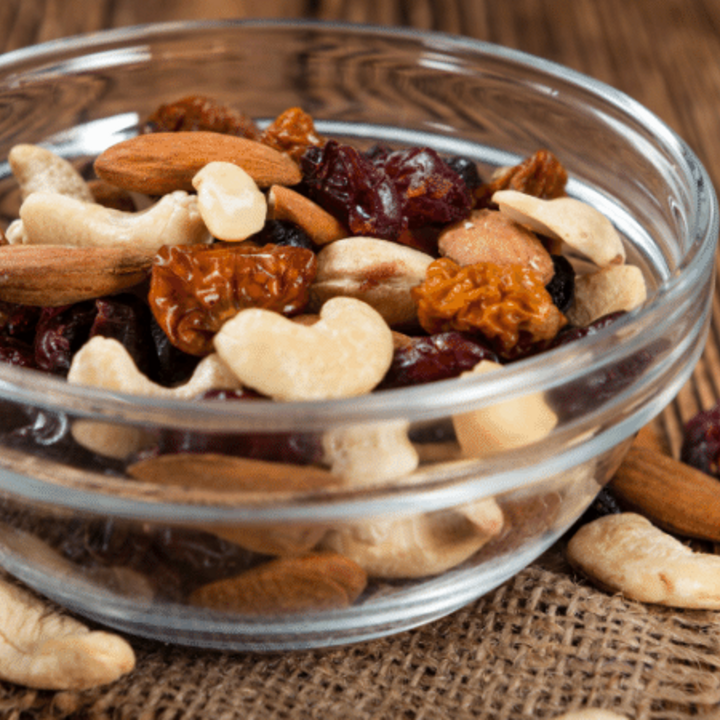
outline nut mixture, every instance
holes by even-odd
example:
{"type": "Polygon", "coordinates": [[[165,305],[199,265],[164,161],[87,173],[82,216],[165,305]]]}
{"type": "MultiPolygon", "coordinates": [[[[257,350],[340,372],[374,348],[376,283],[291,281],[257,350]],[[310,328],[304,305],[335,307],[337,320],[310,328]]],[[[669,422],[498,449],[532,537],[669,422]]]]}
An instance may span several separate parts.
{"type": "MultiPolygon", "coordinates": [[[[590,335],[646,301],[641,270],[625,263],[623,242],[610,222],[595,209],[566,195],[567,171],[546,149],[483,182],[472,159],[443,156],[428,147],[359,149],[319,135],[309,114],[291,107],[263,130],[248,116],[208,98],[192,96],[160,107],[143,125],[140,134],[107,149],[95,160],[90,183],[67,161],[35,146],[17,146],[9,157],[24,200],[0,250],[0,361],[67,377],[68,382],[134,394],[222,402],[276,402],[343,398],[489,371],[590,335]]],[[[87,570],[120,566],[145,578],[157,595],[218,610],[245,613],[289,613],[349,606],[367,591],[369,578],[406,579],[438,574],[469,559],[523,516],[522,498],[513,505],[489,499],[445,511],[375,519],[339,527],[126,528],[116,522],[85,521],[80,532],[72,521],[58,519],[33,532],[43,541],[87,570]]],[[[8,447],[40,446],[60,457],[138,481],[281,495],[296,489],[357,488],[416,481],[414,475],[430,458],[480,457],[542,441],[556,426],[564,399],[542,395],[459,415],[450,423],[421,428],[395,421],[309,433],[224,435],[134,428],[15,408],[2,432],[8,447]]],[[[4,523],[27,531],[27,513],[4,502],[0,511],[4,523]]],[[[622,377],[594,377],[595,386],[622,385],[622,377]]],[[[627,373],[643,371],[640,360],[627,373]]]]}

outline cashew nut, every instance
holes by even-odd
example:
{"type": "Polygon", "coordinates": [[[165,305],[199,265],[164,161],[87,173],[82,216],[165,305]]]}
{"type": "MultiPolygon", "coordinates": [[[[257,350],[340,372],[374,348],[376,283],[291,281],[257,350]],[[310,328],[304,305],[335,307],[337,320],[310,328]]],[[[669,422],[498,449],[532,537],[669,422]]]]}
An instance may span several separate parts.
{"type": "Polygon", "coordinates": [[[192,183],[197,192],[197,200],[200,213],[208,229],[215,238],[227,241],[241,241],[260,231],[264,225],[267,213],[267,203],[264,196],[251,176],[235,163],[215,161],[207,164],[193,177],[192,183]]]}
{"type": "MultiPolygon", "coordinates": [[[[239,381],[216,354],[209,355],[201,360],[189,381],[183,385],[173,388],[163,387],[153,382],[140,372],[124,346],[116,340],[97,336],[92,338],[74,355],[67,379],[71,383],[144,396],[181,399],[190,399],[212,389],[236,389],[240,387],[239,381]]],[[[89,420],[75,420],[71,431],[76,442],[87,449],[107,457],[123,459],[142,447],[146,434],[141,428],[89,420]]]]}
{"type": "Polygon", "coordinates": [[[320,308],[328,299],[339,296],[354,297],[367,303],[377,310],[390,326],[414,322],[417,318],[417,307],[410,294],[410,290],[424,281],[427,268],[433,260],[431,256],[409,247],[380,239],[365,237],[354,237],[338,240],[324,247],[317,256],[317,272],[315,280],[311,287],[311,307],[320,308]]]}
{"type": "Polygon", "coordinates": [[[545,200],[512,190],[504,190],[493,193],[492,201],[498,204],[501,211],[517,222],[525,225],[536,232],[564,242],[573,249],[585,256],[601,267],[613,264],[622,264],[625,259],[625,252],[621,238],[608,218],[590,205],[574,198],[566,197],[545,200]]]}
{"type": "Polygon", "coordinates": [[[390,578],[417,578],[439,574],[464,562],[501,531],[504,519],[502,511],[493,498],[454,510],[442,511],[393,519],[374,519],[329,532],[320,544],[321,548],[334,550],[357,562],[370,576],[390,578]]]}
{"type": "Polygon", "coordinates": [[[12,172],[19,184],[23,201],[32,193],[37,192],[58,193],[81,201],[92,202],[94,198],[88,185],[71,163],[49,150],[36,145],[24,144],[18,144],[11,149],[8,156],[8,161],[12,172]]]}
{"type": "Polygon", "coordinates": [[[386,481],[409,475],[417,468],[419,461],[418,453],[408,437],[409,422],[402,420],[335,428],[326,432],[323,438],[324,460],[330,467],[333,474],[339,476],[346,485],[353,487],[363,487],[381,484],[386,481]]]}
{"type": "MultiPolygon", "coordinates": [[[[484,457],[499,451],[525,446],[542,439],[550,433],[557,423],[557,416],[544,399],[543,394],[531,394],[466,413],[453,416],[453,423],[458,440],[464,455],[472,457],[484,457]]],[[[471,371],[463,373],[461,377],[466,377],[491,371],[499,371],[503,366],[491,361],[481,361],[471,371]]]]}
{"type": "Polygon", "coordinates": [[[567,549],[568,560],[602,588],[641,602],[659,604],[673,607],[718,610],[720,606],[720,556],[695,552],[675,538],[652,525],[646,518],[634,513],[622,513],[603,517],[582,526],[569,542],[567,549]]]}
{"type": "Polygon", "coordinates": [[[34,688],[53,690],[82,690],[112,682],[134,669],[135,655],[129,644],[119,636],[101,631],[93,631],[73,618],[52,611],[45,602],[11,582],[0,579],[0,676],[3,680],[34,688]]]}
{"type": "Polygon", "coordinates": [[[130,244],[139,249],[155,252],[163,245],[182,245],[208,242],[210,237],[198,209],[197,197],[182,191],[177,191],[163,197],[148,209],[137,213],[124,212],[92,203],[87,203],[58,193],[34,192],[21,204],[20,219],[11,223],[6,234],[10,244],[45,244],[88,247],[130,244]]]}
{"type": "Polygon", "coordinates": [[[244,384],[272,398],[282,400],[314,400],[357,396],[371,391],[383,378],[393,358],[393,340],[391,331],[381,316],[367,304],[352,298],[333,298],[322,307],[319,320],[311,325],[300,324],[272,311],[254,308],[243,310],[225,323],[213,339],[218,354],[244,384]]]}
{"type": "Polygon", "coordinates": [[[630,311],[640,306],[647,298],[646,284],[642,272],[638,267],[630,265],[617,265],[604,268],[589,274],[577,276],[575,282],[574,303],[566,314],[569,322],[579,327],[585,327],[602,316],[619,311],[630,311]]]}

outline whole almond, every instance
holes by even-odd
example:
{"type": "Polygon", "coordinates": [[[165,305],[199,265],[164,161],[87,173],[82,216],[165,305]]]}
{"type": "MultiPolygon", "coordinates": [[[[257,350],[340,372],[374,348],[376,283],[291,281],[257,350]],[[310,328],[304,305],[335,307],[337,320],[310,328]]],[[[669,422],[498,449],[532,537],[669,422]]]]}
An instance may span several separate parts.
{"type": "Polygon", "coordinates": [[[554,274],[553,262],[549,253],[535,234],[500,212],[487,209],[473,211],[469,217],[450,226],[441,233],[438,239],[438,247],[441,254],[451,259],[460,265],[470,265],[480,262],[490,262],[500,265],[521,264],[536,270],[545,285],[551,280],[554,274]]]}
{"type": "Polygon", "coordinates": [[[621,505],[628,510],[641,514],[664,530],[688,537],[720,542],[720,482],[706,474],[669,456],[644,447],[632,446],[610,484],[611,489],[621,505]]]}
{"type": "Polygon", "coordinates": [[[269,218],[276,220],[286,220],[294,223],[303,229],[314,243],[321,246],[349,236],[349,232],[338,220],[325,210],[308,198],[286,187],[278,186],[271,187],[268,197],[269,218]]]}
{"type": "Polygon", "coordinates": [[[61,306],[117,292],[137,284],[147,277],[152,263],[152,255],[132,248],[116,247],[72,247],[49,245],[1,245],[0,250],[0,300],[36,306],[61,306]]]}
{"type": "Polygon", "coordinates": [[[352,604],[363,591],[367,582],[367,574],[357,563],[337,553],[324,552],[298,557],[279,558],[242,573],[235,577],[222,580],[206,585],[193,592],[189,598],[191,603],[216,610],[251,615],[270,615],[345,608],[352,604]]]}
{"type": "Polygon", "coordinates": [[[261,188],[273,185],[295,185],[302,179],[301,171],[294,161],[282,153],[261,143],[244,138],[204,131],[156,133],[136,136],[107,148],[96,160],[94,166],[95,172],[101,179],[123,189],[155,196],[162,195],[178,190],[193,191],[192,178],[209,162],[222,161],[234,163],[246,171],[261,188]]]}

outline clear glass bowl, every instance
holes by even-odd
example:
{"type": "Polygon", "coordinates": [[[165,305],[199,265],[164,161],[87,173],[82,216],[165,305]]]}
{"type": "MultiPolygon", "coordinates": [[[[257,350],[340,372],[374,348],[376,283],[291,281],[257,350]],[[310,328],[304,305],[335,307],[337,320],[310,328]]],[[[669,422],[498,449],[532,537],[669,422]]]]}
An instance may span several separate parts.
{"type": "MultiPolygon", "coordinates": [[[[447,35],[332,24],[243,21],[149,26],[58,41],[0,57],[0,158],[17,142],[42,143],[84,168],[104,148],[136,133],[138,122],[163,102],[196,93],[210,95],[266,123],[288,107],[300,106],[314,116],[320,133],[363,147],[380,140],[394,146],[425,145],[474,158],[485,175],[545,147],[558,155],[570,173],[569,193],[594,205],[610,217],[626,241],[629,261],[642,268],[650,291],[649,302],[592,337],[508,366],[503,372],[326,402],[228,403],[161,401],[78,387],[34,371],[1,366],[0,563],[23,581],[82,615],[137,635],[205,647],[262,650],[330,646],[394,633],[443,616],[491,590],[532,562],[573,524],[612,475],[637,430],[661,411],[685,383],[702,351],[710,317],[718,218],[716,197],[705,170],[685,144],[656,117],[620,92],[565,68],[511,50],[447,35]],[[81,450],[68,437],[68,427],[104,428],[148,439],[170,431],[272,438],[280,447],[290,434],[315,441],[331,432],[356,432],[377,438],[358,450],[374,481],[370,485],[295,491],[212,489],[214,466],[192,466],[197,481],[160,484],[128,478],[123,461],[109,461],[81,450]],[[352,605],[323,609],[323,602],[272,614],[267,607],[218,611],[188,599],[191,588],[223,575],[234,576],[261,560],[327,546],[350,548],[368,558],[369,583],[352,605]],[[485,413],[500,403],[539,403],[557,413],[557,425],[538,439],[481,458],[461,454],[451,419],[467,413],[485,413]],[[416,453],[420,464],[410,472],[391,470],[402,452],[416,453]],[[18,439],[17,428],[34,420],[36,442],[18,439]]],[[[6,163],[0,167],[0,210],[6,223],[18,215],[18,190],[6,163]]],[[[275,463],[275,471],[301,477],[319,469],[275,463]]],[[[306,578],[285,578],[280,585],[293,598],[306,578]]]]}

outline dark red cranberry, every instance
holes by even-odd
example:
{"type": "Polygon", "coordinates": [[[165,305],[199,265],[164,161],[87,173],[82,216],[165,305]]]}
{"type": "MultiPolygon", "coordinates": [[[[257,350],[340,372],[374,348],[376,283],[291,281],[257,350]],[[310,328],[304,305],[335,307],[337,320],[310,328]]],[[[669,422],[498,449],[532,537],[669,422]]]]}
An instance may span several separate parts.
{"type": "Polygon", "coordinates": [[[0,362],[27,368],[35,368],[35,352],[33,346],[29,343],[10,336],[0,336],[0,362]]]}
{"type": "Polygon", "coordinates": [[[66,375],[70,367],[73,355],[87,340],[97,312],[95,301],[86,301],[67,306],[43,308],[37,326],[34,345],[36,368],[59,375],[66,375]]]}
{"type": "Polygon", "coordinates": [[[681,460],[686,463],[708,474],[720,479],[720,404],[710,409],[699,413],[686,424],[683,442],[681,449],[681,460]]]}

